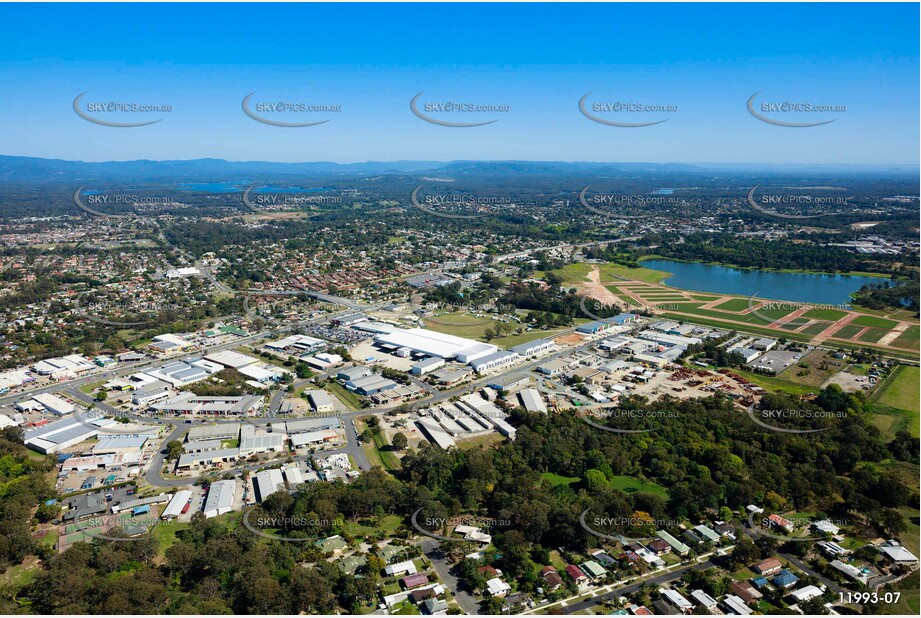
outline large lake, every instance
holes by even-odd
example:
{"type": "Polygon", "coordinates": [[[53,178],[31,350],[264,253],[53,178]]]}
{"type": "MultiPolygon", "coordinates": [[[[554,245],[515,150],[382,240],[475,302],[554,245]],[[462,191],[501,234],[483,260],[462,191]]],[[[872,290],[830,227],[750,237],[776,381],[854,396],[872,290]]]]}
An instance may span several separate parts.
{"type": "Polygon", "coordinates": [[[662,282],[669,286],[686,290],[745,296],[756,295],[761,298],[818,304],[836,305],[850,302],[850,294],[858,290],[864,285],[883,281],[879,279],[857,276],[796,273],[740,269],[708,264],[679,262],[668,260],[657,259],[641,261],[643,267],[674,273],[662,282]]]}

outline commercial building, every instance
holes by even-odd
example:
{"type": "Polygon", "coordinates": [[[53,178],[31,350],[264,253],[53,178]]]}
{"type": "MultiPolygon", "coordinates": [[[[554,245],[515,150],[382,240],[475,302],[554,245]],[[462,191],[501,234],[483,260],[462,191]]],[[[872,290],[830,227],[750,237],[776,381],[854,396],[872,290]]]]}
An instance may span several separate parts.
{"type": "Polygon", "coordinates": [[[295,434],[290,437],[293,449],[296,449],[315,446],[320,444],[331,443],[339,440],[339,435],[336,431],[328,430],[317,430],[295,434]]]}
{"type": "Polygon", "coordinates": [[[154,380],[135,389],[132,395],[132,403],[141,406],[146,406],[160,400],[168,398],[170,393],[170,386],[167,382],[160,380],[154,380]]]}
{"type": "Polygon", "coordinates": [[[686,347],[701,343],[702,339],[695,337],[688,337],[663,333],[653,330],[643,330],[637,336],[641,339],[651,341],[657,344],[671,347],[674,346],[681,346],[686,347]]]}
{"type": "Polygon", "coordinates": [[[566,359],[553,359],[537,366],[536,370],[541,373],[548,376],[554,376],[559,374],[573,366],[573,362],[566,359]]]}
{"type": "Polygon", "coordinates": [[[412,366],[411,372],[415,375],[424,375],[445,366],[446,362],[445,359],[438,357],[431,357],[418,362],[412,366]]]}
{"type": "Polygon", "coordinates": [[[238,369],[257,362],[257,359],[231,350],[226,350],[207,354],[204,358],[209,361],[231,368],[238,369]]]}
{"type": "Polygon", "coordinates": [[[93,419],[79,419],[72,417],[69,417],[26,430],[24,434],[24,444],[34,450],[44,454],[52,454],[82,442],[98,435],[100,428],[110,426],[116,422],[111,419],[98,417],[93,419]]]}
{"type": "Polygon", "coordinates": [[[525,373],[514,373],[512,374],[506,374],[495,377],[488,382],[488,386],[493,389],[499,391],[513,392],[518,389],[529,385],[531,380],[529,375],[525,373]]]}
{"type": "Polygon", "coordinates": [[[165,277],[168,279],[175,279],[198,275],[201,273],[197,267],[181,267],[174,269],[170,269],[165,272],[165,277]]]}
{"type": "Polygon", "coordinates": [[[201,440],[225,440],[234,439],[239,436],[241,424],[236,422],[231,423],[224,423],[212,425],[205,425],[192,427],[187,434],[187,441],[191,442],[201,440]]]}
{"type": "Polygon", "coordinates": [[[51,375],[71,373],[76,374],[84,372],[95,368],[95,366],[88,358],[75,354],[62,357],[47,359],[38,362],[32,365],[32,370],[39,375],[51,375]]]}
{"type": "Polygon", "coordinates": [[[362,313],[353,313],[331,319],[331,323],[341,326],[349,326],[368,320],[367,316],[362,313]]]}
{"type": "Polygon", "coordinates": [[[291,489],[293,489],[305,482],[304,477],[297,465],[292,463],[283,466],[282,471],[286,481],[291,489]]]}
{"type": "Polygon", "coordinates": [[[522,406],[529,412],[548,412],[547,408],[540,393],[536,389],[528,388],[520,391],[517,396],[520,401],[522,406]]]}
{"type": "Polygon", "coordinates": [[[232,511],[236,491],[237,481],[233,480],[223,480],[214,482],[210,485],[203,510],[205,517],[210,518],[232,511]]]}
{"type": "Polygon", "coordinates": [[[397,383],[378,374],[373,373],[364,377],[351,380],[345,384],[346,388],[362,395],[367,396],[384,391],[392,389],[397,387],[397,383]]]}
{"type": "Polygon", "coordinates": [[[335,406],[333,400],[325,390],[311,390],[306,393],[308,401],[309,401],[314,412],[321,413],[333,412],[335,410],[335,406]]]}
{"type": "Polygon", "coordinates": [[[296,353],[305,354],[309,354],[326,348],[329,344],[324,340],[304,335],[292,335],[279,340],[265,344],[265,347],[279,352],[292,350],[296,353]]]}
{"type": "Polygon", "coordinates": [[[176,361],[162,366],[158,369],[147,371],[146,374],[154,379],[169,383],[176,388],[207,378],[210,374],[205,368],[182,361],[176,361]]]}
{"type": "Polygon", "coordinates": [[[416,421],[417,425],[429,441],[446,450],[456,446],[456,444],[449,434],[441,428],[438,423],[430,419],[423,418],[416,421]]]}
{"type": "Polygon", "coordinates": [[[165,520],[178,518],[182,511],[192,498],[192,490],[181,490],[175,494],[161,514],[161,518],[165,520]]]}
{"type": "Polygon", "coordinates": [[[248,425],[243,428],[252,428],[253,432],[242,431],[239,445],[240,457],[247,457],[254,454],[259,454],[271,452],[278,452],[284,450],[285,443],[287,439],[287,435],[274,433],[270,434],[255,433],[255,428],[250,425],[248,425]]]}
{"type": "Polygon", "coordinates": [[[32,399],[40,404],[50,413],[60,416],[64,416],[74,412],[75,406],[50,393],[41,393],[33,396],[32,399]]]}
{"type": "Polygon", "coordinates": [[[517,353],[522,357],[536,356],[541,354],[548,353],[556,349],[556,343],[550,339],[539,338],[526,343],[523,343],[510,348],[510,351],[517,353]]]}
{"type": "Polygon", "coordinates": [[[255,395],[233,396],[199,396],[189,392],[183,392],[167,401],[151,406],[155,410],[163,414],[186,415],[246,416],[254,415],[263,402],[263,398],[255,395]]]}
{"type": "Polygon", "coordinates": [[[281,471],[278,469],[269,469],[258,472],[254,478],[254,486],[256,493],[257,502],[261,502],[270,495],[285,488],[281,471]]]}
{"type": "Polygon", "coordinates": [[[281,370],[271,370],[265,366],[261,366],[257,364],[251,364],[239,368],[238,371],[242,374],[260,383],[265,383],[278,380],[281,378],[282,374],[281,370]]]}
{"type": "Polygon", "coordinates": [[[370,367],[362,365],[351,367],[339,370],[336,376],[337,380],[344,382],[349,382],[361,378],[369,376],[374,372],[370,367]]]}
{"type": "Polygon", "coordinates": [[[395,331],[377,336],[375,340],[378,344],[391,349],[407,348],[415,353],[447,359],[454,359],[464,364],[493,353],[499,350],[496,346],[420,328],[395,331]]]}
{"type": "Polygon", "coordinates": [[[521,358],[518,353],[510,351],[504,351],[500,350],[473,360],[468,364],[478,373],[484,373],[515,363],[521,358]]]}
{"type": "Polygon", "coordinates": [[[321,430],[335,430],[340,428],[341,422],[339,416],[322,416],[324,417],[289,420],[285,422],[271,423],[270,426],[273,432],[283,432],[292,435],[321,430]]]}
{"type": "Polygon", "coordinates": [[[113,435],[103,435],[91,449],[94,455],[99,455],[123,453],[138,453],[143,447],[158,431],[154,430],[153,434],[113,435]]]}
{"type": "Polygon", "coordinates": [[[223,448],[221,449],[181,454],[177,463],[178,469],[190,469],[225,462],[231,462],[237,460],[240,456],[240,448],[223,448]]]}

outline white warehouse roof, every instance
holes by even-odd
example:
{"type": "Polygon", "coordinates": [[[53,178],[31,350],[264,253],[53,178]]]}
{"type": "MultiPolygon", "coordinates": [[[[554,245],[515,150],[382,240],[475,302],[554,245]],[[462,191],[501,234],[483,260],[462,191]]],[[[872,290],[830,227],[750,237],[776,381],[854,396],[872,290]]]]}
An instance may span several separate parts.
{"type": "Polygon", "coordinates": [[[443,358],[457,358],[463,363],[496,352],[498,348],[493,345],[482,343],[474,340],[458,337],[421,328],[414,329],[396,330],[391,333],[382,334],[375,338],[377,342],[393,346],[398,348],[405,347],[415,352],[443,358]]]}

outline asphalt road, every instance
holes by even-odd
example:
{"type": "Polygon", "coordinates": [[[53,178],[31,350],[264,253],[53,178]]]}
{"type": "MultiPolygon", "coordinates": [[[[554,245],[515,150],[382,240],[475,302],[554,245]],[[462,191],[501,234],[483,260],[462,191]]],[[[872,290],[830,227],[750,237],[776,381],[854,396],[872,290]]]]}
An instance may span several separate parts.
{"type": "Polygon", "coordinates": [[[458,603],[462,610],[468,614],[475,615],[480,614],[480,606],[475,596],[473,596],[467,588],[465,583],[451,573],[451,565],[445,557],[440,548],[440,542],[434,539],[425,537],[420,543],[423,553],[431,562],[440,580],[445,583],[446,589],[454,592],[454,598],[458,603]]]}

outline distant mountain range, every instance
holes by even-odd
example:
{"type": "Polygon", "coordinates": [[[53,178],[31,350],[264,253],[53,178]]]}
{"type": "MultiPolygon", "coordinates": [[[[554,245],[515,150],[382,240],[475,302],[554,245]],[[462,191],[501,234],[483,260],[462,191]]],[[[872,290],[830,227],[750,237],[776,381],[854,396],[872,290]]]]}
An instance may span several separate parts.
{"type": "Polygon", "coordinates": [[[839,175],[864,174],[882,176],[919,174],[919,165],[864,165],[842,164],[804,165],[707,163],[703,164],[615,162],[509,161],[406,161],[350,163],[318,162],[289,163],[257,161],[230,161],[219,159],[168,160],[163,161],[143,160],[103,162],[89,162],[0,155],[0,182],[78,182],[98,180],[153,181],[174,180],[234,180],[276,178],[286,176],[354,176],[392,174],[403,175],[424,172],[461,176],[598,175],[632,173],[685,174],[704,173],[799,173],[839,175]]]}

